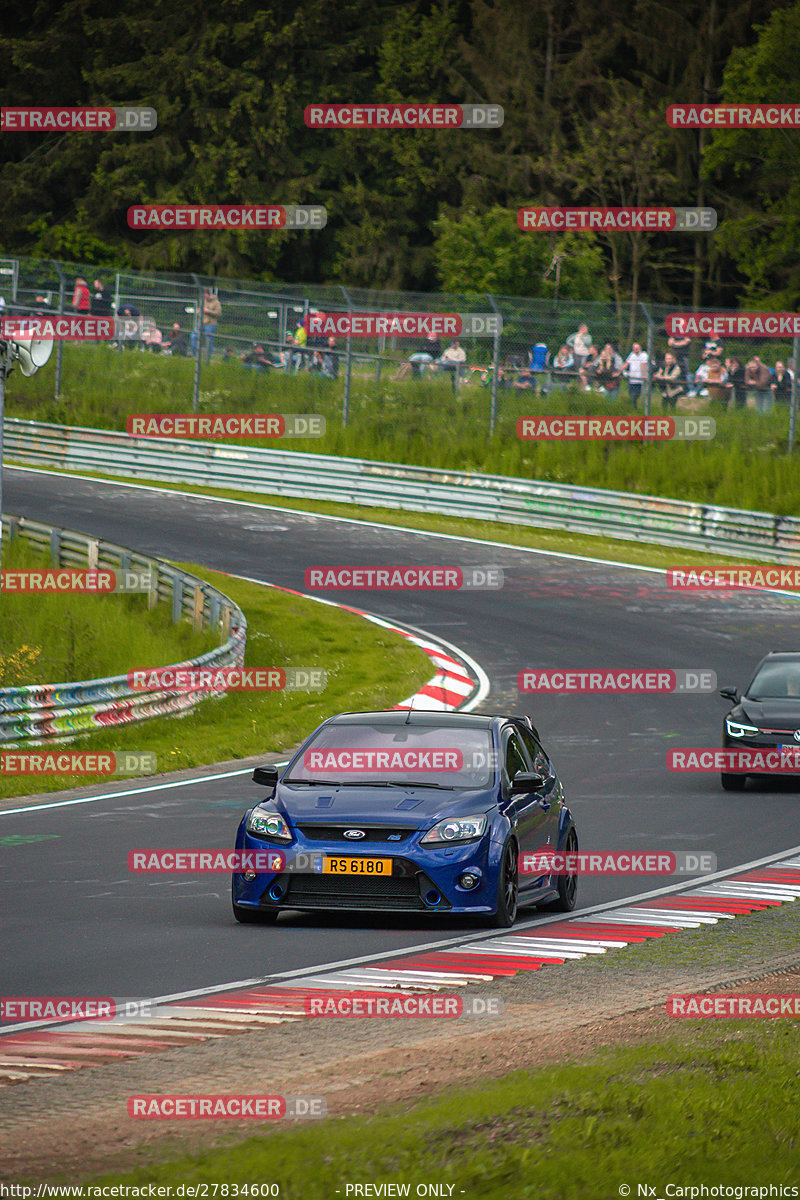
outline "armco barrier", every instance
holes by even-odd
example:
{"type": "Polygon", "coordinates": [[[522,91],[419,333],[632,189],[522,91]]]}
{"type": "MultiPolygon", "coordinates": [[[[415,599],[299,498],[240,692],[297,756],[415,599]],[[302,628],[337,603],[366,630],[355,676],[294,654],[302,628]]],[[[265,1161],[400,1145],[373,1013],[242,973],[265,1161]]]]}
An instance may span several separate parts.
{"type": "MultiPolygon", "coordinates": [[[[203,627],[221,631],[222,645],[180,666],[196,669],[243,666],[247,626],[243,611],[229,598],[207,583],[164,562],[77,532],[60,529],[15,516],[3,516],[3,537],[25,539],[36,549],[50,554],[54,566],[123,571],[150,571],[151,581],[148,602],[150,608],[159,602],[170,604],[174,623],[187,616],[197,630],[203,627]]],[[[19,687],[0,688],[0,744],[46,745],[69,741],[83,733],[160,716],[187,713],[209,692],[198,687],[187,690],[131,690],[125,674],[101,679],[19,687]]]]}
{"type": "Polygon", "coordinates": [[[123,433],[8,419],[5,424],[6,457],[19,463],[77,471],[101,471],[106,474],[254,492],[426,512],[468,518],[558,529],[739,556],[756,555],[759,559],[787,563],[800,563],[800,522],[798,518],[590,488],[303,453],[180,439],[135,438],[123,433]]]}

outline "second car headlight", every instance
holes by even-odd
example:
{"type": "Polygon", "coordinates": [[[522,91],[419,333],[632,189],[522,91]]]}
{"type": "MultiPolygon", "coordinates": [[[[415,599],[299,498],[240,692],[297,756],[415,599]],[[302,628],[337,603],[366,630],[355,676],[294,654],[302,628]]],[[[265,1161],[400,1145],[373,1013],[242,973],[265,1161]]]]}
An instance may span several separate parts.
{"type": "Polygon", "coordinates": [[[285,819],[278,813],[268,811],[257,806],[248,817],[246,828],[248,833],[281,841],[291,841],[292,837],[285,819]]]}
{"type": "Polygon", "coordinates": [[[758,735],[761,731],[755,726],[734,721],[726,717],[726,728],[729,735],[736,738],[753,736],[758,735]]]}
{"type": "Polygon", "coordinates": [[[450,818],[441,821],[424,834],[420,840],[421,844],[448,844],[453,842],[473,840],[481,836],[486,828],[487,818],[485,814],[460,818],[450,818]]]}

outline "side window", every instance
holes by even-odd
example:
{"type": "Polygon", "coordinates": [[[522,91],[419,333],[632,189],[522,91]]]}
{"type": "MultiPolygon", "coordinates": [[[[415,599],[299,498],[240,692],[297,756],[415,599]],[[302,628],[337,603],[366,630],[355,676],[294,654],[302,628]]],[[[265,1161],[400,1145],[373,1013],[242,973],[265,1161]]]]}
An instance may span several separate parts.
{"type": "Polygon", "coordinates": [[[535,737],[532,732],[526,729],[520,729],[520,736],[524,743],[532,761],[534,770],[547,778],[551,775],[552,771],[547,756],[535,737]]]}
{"type": "Polygon", "coordinates": [[[526,761],[524,752],[515,732],[511,731],[506,736],[504,758],[505,771],[509,781],[513,780],[519,772],[524,772],[530,769],[526,761]]]}

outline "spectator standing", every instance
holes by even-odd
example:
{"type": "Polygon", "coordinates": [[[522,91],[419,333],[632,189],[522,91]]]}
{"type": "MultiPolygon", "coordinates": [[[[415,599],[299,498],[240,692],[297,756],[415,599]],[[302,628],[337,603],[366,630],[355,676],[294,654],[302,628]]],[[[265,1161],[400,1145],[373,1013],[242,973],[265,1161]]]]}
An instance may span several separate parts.
{"type": "Polygon", "coordinates": [[[93,283],[93,292],[90,303],[90,310],[92,315],[101,316],[109,316],[112,312],[112,307],[110,295],[107,289],[98,278],[93,283]]]}
{"type": "Polygon", "coordinates": [[[466,353],[460,344],[459,339],[454,339],[448,348],[437,361],[439,369],[450,372],[452,381],[453,391],[456,392],[459,372],[460,368],[466,361],[466,353]]]}
{"type": "Polygon", "coordinates": [[[672,335],[668,340],[668,346],[680,368],[685,382],[688,388],[691,381],[690,378],[691,373],[690,369],[689,352],[691,342],[691,338],[685,335],[672,335]]]}
{"type": "Polygon", "coordinates": [[[89,314],[91,305],[91,295],[86,280],[81,277],[76,277],[71,306],[76,312],[84,315],[89,314]]]}
{"type": "Polygon", "coordinates": [[[774,401],[780,403],[789,403],[791,399],[792,381],[792,374],[781,360],[775,362],[773,379],[770,388],[774,401]]]}
{"type": "Polygon", "coordinates": [[[337,379],[339,372],[339,352],[337,348],[336,338],[330,335],[327,340],[327,344],[325,352],[322,359],[322,374],[331,379],[337,379]]]}
{"type": "Polygon", "coordinates": [[[733,402],[734,409],[742,409],[746,407],[747,399],[747,389],[745,377],[745,368],[739,359],[734,356],[730,356],[724,361],[728,379],[728,386],[733,402]]]}
{"type": "Polygon", "coordinates": [[[675,354],[671,351],[666,351],[663,366],[654,373],[653,380],[660,388],[662,395],[662,407],[666,410],[675,410],[677,400],[686,394],[685,373],[675,354]]]}
{"type": "Polygon", "coordinates": [[[573,355],[576,368],[580,370],[586,361],[593,344],[592,338],[586,323],[581,323],[577,331],[567,337],[566,342],[573,355]]]}
{"type": "Polygon", "coordinates": [[[298,321],[294,336],[294,345],[299,348],[295,354],[294,359],[295,370],[300,370],[307,369],[307,357],[308,333],[303,321],[298,321]]]}
{"type": "Polygon", "coordinates": [[[631,351],[627,357],[623,366],[623,373],[627,378],[629,395],[634,408],[637,409],[637,402],[648,373],[648,353],[644,351],[639,343],[633,343],[631,351]]]}
{"type": "Polygon", "coordinates": [[[748,390],[748,400],[753,399],[756,411],[763,415],[770,411],[774,402],[771,390],[772,372],[762,361],[758,355],[754,355],[745,367],[745,379],[748,390]]]}

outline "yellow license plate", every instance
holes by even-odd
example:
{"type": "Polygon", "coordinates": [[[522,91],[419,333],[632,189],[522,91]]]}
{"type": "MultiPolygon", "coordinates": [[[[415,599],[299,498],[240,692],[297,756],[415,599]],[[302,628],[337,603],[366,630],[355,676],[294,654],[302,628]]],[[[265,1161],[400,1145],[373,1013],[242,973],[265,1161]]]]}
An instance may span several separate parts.
{"type": "Polygon", "coordinates": [[[378,876],[390,876],[392,872],[392,858],[380,858],[325,856],[323,860],[322,873],[378,876]]]}

